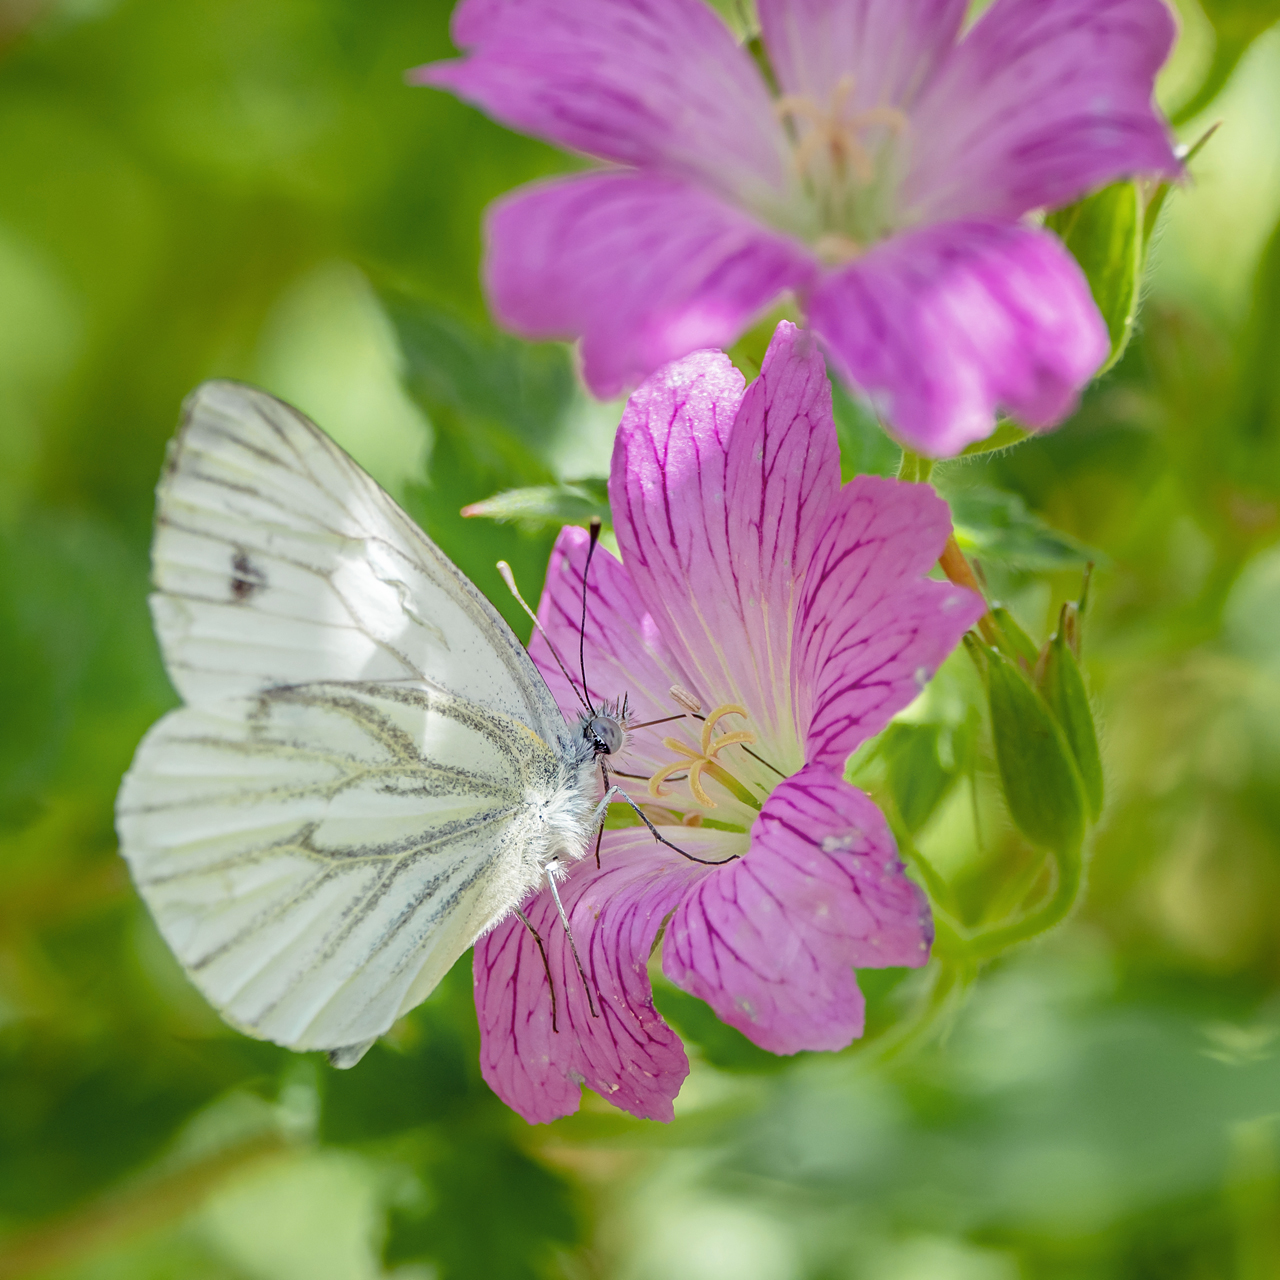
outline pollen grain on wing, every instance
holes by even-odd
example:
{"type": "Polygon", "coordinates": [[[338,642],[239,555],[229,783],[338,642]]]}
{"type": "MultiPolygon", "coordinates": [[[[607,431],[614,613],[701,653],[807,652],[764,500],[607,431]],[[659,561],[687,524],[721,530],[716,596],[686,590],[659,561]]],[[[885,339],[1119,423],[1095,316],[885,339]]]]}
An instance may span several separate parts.
{"type": "Polygon", "coordinates": [[[671,794],[661,786],[674,772],[687,769],[690,790],[695,800],[705,808],[716,808],[717,804],[707,792],[701,781],[704,772],[718,781],[738,799],[758,810],[761,803],[728,771],[717,757],[724,748],[737,744],[750,745],[757,741],[756,735],[748,730],[728,731],[714,737],[717,722],[729,715],[747,716],[746,708],[736,704],[723,704],[709,713],[704,721],[701,732],[700,751],[673,737],[663,738],[663,745],[681,757],[653,773],[648,784],[649,793],[658,800],[671,794]]]}

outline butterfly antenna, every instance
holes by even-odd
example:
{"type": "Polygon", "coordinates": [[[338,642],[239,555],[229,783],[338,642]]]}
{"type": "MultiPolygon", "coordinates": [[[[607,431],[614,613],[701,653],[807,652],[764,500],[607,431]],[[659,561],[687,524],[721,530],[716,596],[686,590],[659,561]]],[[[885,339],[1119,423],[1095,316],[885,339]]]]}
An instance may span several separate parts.
{"type": "Polygon", "coordinates": [[[585,671],[585,629],[587,613],[587,596],[589,567],[601,533],[601,521],[599,517],[592,517],[589,529],[589,546],[583,571],[582,584],[582,605],[580,631],[580,666],[582,678],[582,687],[588,698],[590,698],[585,671]]]}
{"type": "Polygon", "coordinates": [[[503,560],[498,560],[496,566],[510,592],[530,619],[538,632],[543,635],[557,664],[586,711],[590,713],[593,709],[583,696],[574,678],[568,671],[549,636],[536,615],[524,599],[519,591],[509,564],[503,560]]]}
{"type": "Polygon", "coordinates": [[[593,1018],[599,1017],[592,999],[590,982],[578,952],[570,927],[568,918],[562,903],[554,877],[554,869],[557,864],[553,861],[544,868],[544,874],[572,952],[575,963],[583,983],[590,1013],[593,1018]]]}

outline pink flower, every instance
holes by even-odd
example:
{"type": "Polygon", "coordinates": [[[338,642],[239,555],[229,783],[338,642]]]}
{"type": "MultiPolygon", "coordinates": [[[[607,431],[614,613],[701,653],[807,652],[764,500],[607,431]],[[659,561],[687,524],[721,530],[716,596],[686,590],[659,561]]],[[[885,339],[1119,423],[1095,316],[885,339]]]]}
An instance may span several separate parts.
{"type": "Polygon", "coordinates": [[[1055,237],[1021,220],[1030,210],[1058,206],[1121,175],[1180,173],[1166,128],[1152,106],[1152,84],[1175,34],[1164,0],[999,0],[962,36],[968,0],[758,0],[764,42],[782,95],[774,98],[754,62],[703,0],[462,0],[453,16],[453,38],[468,57],[418,69],[417,80],[453,90],[511,126],[606,162],[611,167],[525,189],[496,202],[488,216],[485,276],[493,308],[503,324],[528,337],[581,338],[585,377],[597,394],[611,396],[693,349],[726,346],[785,289],[793,290],[842,374],[868,394],[902,441],[931,456],[951,455],[991,433],[997,406],[1034,429],[1060,422],[1108,352],[1107,334],[1081,272],[1055,237]]]}
{"type": "MultiPolygon", "coordinates": [[[[783,323],[751,388],[722,353],[698,352],[657,373],[630,398],[616,441],[609,492],[623,561],[598,548],[590,567],[584,662],[593,704],[627,698],[630,725],[678,715],[695,698],[703,714],[632,730],[609,766],[668,838],[700,863],[658,844],[642,826],[605,832],[599,870],[591,855],[573,866],[560,892],[589,978],[595,1017],[546,890],[524,906],[546,947],[556,1007],[536,943],[514,916],[476,944],[474,966],[484,1077],[503,1099],[532,1122],[576,1111],[582,1082],[634,1115],[667,1120],[688,1065],[680,1041],[654,1010],[646,966],[661,928],[663,971],[758,1044],[776,1053],[842,1048],[862,1033],[863,1008],[853,969],[925,963],[932,934],[927,903],[903,870],[884,819],[868,798],[841,778],[848,755],[908,703],[984,607],[976,595],[926,576],[951,530],[947,507],[928,487],[863,476],[842,487],[825,364],[810,335],[783,323]]],[[[558,540],[538,615],[558,652],[576,664],[587,535],[570,527],[558,540]]],[[[569,719],[579,716],[577,696],[539,636],[530,650],[569,719]]]]}

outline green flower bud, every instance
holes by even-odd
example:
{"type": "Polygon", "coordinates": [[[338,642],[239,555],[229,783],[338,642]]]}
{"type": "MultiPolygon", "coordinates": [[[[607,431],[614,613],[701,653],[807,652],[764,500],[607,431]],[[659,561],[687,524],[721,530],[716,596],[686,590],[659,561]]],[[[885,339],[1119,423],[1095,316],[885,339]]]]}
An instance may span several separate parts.
{"type": "Polygon", "coordinates": [[[1036,645],[1005,607],[996,604],[990,611],[999,629],[995,642],[998,649],[1008,658],[1014,661],[1016,665],[1025,665],[1025,669],[1029,671],[1034,668],[1040,653],[1036,645]]]}
{"type": "Polygon", "coordinates": [[[988,648],[986,670],[996,760],[1009,811],[1016,825],[1032,842],[1047,847],[1061,858],[1077,856],[1083,842],[1088,802],[1070,744],[1048,704],[1035,689],[1028,674],[997,651],[988,648]]]}
{"type": "Polygon", "coordinates": [[[1058,722],[1071,749],[1084,790],[1091,819],[1096,822],[1102,812],[1104,781],[1096,730],[1084,680],[1070,642],[1074,617],[1073,606],[1064,605],[1057,632],[1046,645],[1036,666],[1036,685],[1058,722]]]}

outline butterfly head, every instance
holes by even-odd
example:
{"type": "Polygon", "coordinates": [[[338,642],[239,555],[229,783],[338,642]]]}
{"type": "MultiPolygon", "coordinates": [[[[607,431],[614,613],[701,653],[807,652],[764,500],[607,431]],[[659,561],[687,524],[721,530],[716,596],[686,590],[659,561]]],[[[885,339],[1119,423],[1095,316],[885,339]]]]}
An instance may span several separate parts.
{"type": "Polygon", "coordinates": [[[580,721],[582,736],[590,746],[596,757],[617,754],[623,747],[626,735],[625,724],[628,710],[624,704],[606,703],[582,715],[580,721]]]}

